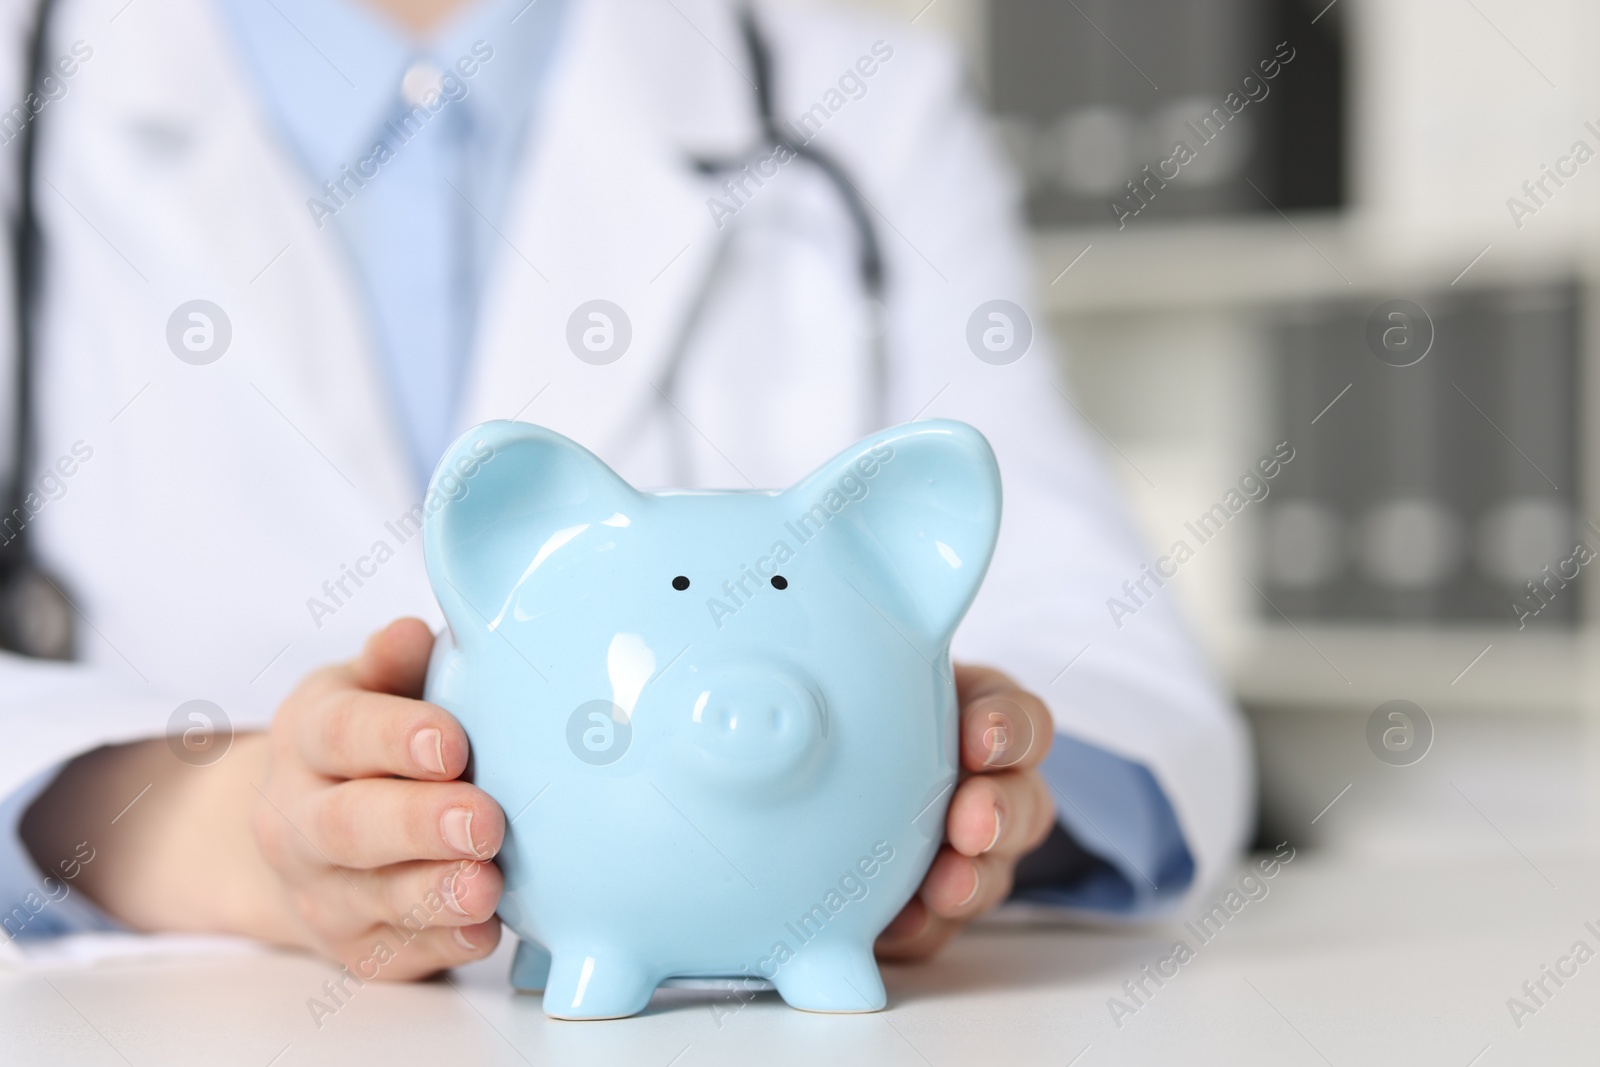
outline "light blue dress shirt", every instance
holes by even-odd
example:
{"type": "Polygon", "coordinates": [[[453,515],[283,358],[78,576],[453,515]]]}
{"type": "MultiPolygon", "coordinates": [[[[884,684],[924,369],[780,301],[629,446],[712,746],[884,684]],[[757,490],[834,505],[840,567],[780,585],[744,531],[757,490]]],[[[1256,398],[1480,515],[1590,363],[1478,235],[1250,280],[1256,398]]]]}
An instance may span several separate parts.
{"type": "MultiPolygon", "coordinates": [[[[273,125],[307,177],[307,212],[340,236],[361,284],[372,335],[419,488],[450,439],[486,274],[498,247],[514,184],[534,144],[533,105],[559,44],[567,0],[480,0],[422,44],[352,0],[218,0],[273,125]]],[[[1156,910],[1191,884],[1195,867],[1172,806],[1148,768],[1060,734],[1043,765],[1065,834],[1053,837],[1059,868],[1073,873],[1057,882],[1035,880],[1017,895],[1036,902],[1134,915],[1156,910]]],[[[77,892],[66,893],[36,868],[17,837],[21,814],[60,769],[52,768],[0,802],[0,916],[9,916],[0,940],[115,927],[77,892]]]]}
{"type": "Polygon", "coordinates": [[[1017,897],[1039,903],[1131,915],[1156,911],[1191,886],[1196,868],[1171,803],[1148,767],[1058,732],[1040,770],[1051,789],[1059,823],[1074,844],[1092,859],[1085,870],[1063,884],[1038,885],[1018,890],[1017,897]]]}
{"type": "Polygon", "coordinates": [[[452,437],[484,279],[499,246],[512,186],[528,151],[533,105],[557,48],[567,0],[483,0],[466,8],[425,42],[415,41],[386,17],[348,0],[219,0],[273,124],[310,179],[306,211],[317,223],[342,237],[369,306],[368,322],[419,488],[424,486],[452,437]]]}

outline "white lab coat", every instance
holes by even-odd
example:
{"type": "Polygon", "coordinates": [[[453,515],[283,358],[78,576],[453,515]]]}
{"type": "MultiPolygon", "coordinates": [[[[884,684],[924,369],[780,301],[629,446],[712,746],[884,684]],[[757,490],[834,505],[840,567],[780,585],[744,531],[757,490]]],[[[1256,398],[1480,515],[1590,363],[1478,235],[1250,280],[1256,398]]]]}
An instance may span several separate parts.
{"type": "MultiPolygon", "coordinates": [[[[318,230],[305,202],[314,190],[267,120],[224,26],[205,0],[62,0],[52,56],[80,38],[95,51],[42,114],[39,213],[47,245],[39,391],[42,466],[84,441],[94,452],[33,520],[38,547],[80,609],[81,662],[68,666],[0,660],[1,790],[100,743],[162,733],[179,703],[200,697],[221,705],[237,727],[258,726],[310,668],[351,655],[371,630],[405,613],[441,625],[417,539],[401,540],[390,525],[418,501],[348,259],[330,227],[318,230]],[[232,347],[209,367],[181,363],[165,343],[169,315],[195,297],[215,301],[232,320],[232,347]],[[307,603],[382,540],[396,552],[331,616],[317,620],[307,603]]],[[[520,180],[485,303],[459,425],[512,416],[542,423],[590,447],[638,486],[664,485],[675,421],[707,486],[786,486],[863,432],[865,318],[852,266],[854,241],[837,196],[802,164],[789,164],[732,221],[739,235],[699,333],[677,406],[641,425],[666,355],[723,237],[707,205],[718,186],[690,170],[686,155],[744,153],[754,144],[753,103],[735,24],[722,0],[577,0],[540,104],[535,153],[520,180]],[[569,314],[594,297],[620,304],[633,324],[630,350],[608,367],[578,361],[564,342],[569,314]]],[[[1018,364],[983,364],[966,346],[966,320],[980,303],[1001,296],[1029,306],[1032,282],[1015,214],[1015,191],[968,96],[954,51],[903,26],[773,10],[780,115],[806,111],[881,39],[894,54],[826,124],[818,142],[841,159],[876,212],[891,283],[892,421],[925,415],[967,419],[991,439],[1003,470],[1006,515],[989,578],[956,641],[957,658],[999,665],[1049,702],[1059,728],[1146,764],[1171,797],[1204,885],[1241,847],[1250,818],[1251,772],[1246,733],[1175,620],[1169,591],[1118,631],[1104,604],[1140,568],[1141,552],[1094,451],[1057,391],[1053,354],[1042,336],[1018,364]]],[[[20,40],[5,45],[6,86],[19,85],[20,40]]],[[[34,0],[7,5],[17,33],[34,0]]],[[[0,151],[13,195],[16,145],[0,151]]]]}

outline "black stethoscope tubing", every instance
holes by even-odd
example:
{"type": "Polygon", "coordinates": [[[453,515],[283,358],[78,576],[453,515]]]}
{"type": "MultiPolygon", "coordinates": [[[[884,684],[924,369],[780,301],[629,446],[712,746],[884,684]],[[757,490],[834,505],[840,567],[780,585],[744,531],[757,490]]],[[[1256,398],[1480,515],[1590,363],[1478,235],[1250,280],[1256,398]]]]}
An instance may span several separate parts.
{"type": "Polygon", "coordinates": [[[35,321],[41,277],[42,248],[36,208],[39,111],[34,111],[27,101],[38,92],[47,63],[48,31],[54,0],[39,0],[29,37],[23,108],[29,114],[20,131],[17,197],[11,232],[14,366],[11,471],[5,490],[5,512],[0,522],[20,519],[16,533],[0,543],[0,649],[35,658],[63,660],[73,659],[75,642],[74,610],[60,583],[40,566],[34,546],[27,478],[36,461],[36,342],[35,321]]]}
{"type": "MultiPolygon", "coordinates": [[[[751,69],[761,150],[784,148],[817,169],[836,191],[855,231],[857,246],[856,274],[868,310],[869,356],[867,400],[863,420],[869,433],[887,424],[889,373],[886,320],[886,274],[881,245],[869,205],[844,168],[831,154],[810,144],[793,142],[779,127],[775,114],[772,50],[751,5],[741,5],[738,15],[740,33],[751,69]]],[[[676,401],[678,383],[710,297],[718,285],[726,263],[734,230],[722,238],[668,355],[656,394],[645,403],[646,411],[670,406],[679,418],[686,419],[676,401]]],[[[742,169],[750,156],[727,159],[692,158],[693,169],[708,177],[742,169]]],[[[681,433],[674,439],[674,474],[684,485],[690,483],[689,462],[681,433]]]]}

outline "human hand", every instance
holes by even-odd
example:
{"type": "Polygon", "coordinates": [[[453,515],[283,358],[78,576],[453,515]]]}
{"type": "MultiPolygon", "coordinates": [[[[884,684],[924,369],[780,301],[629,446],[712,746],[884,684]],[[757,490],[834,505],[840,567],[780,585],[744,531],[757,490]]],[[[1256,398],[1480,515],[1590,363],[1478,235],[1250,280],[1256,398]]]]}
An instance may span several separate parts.
{"type": "Polygon", "coordinates": [[[503,887],[502,874],[492,861],[506,833],[503,811],[483,790],[458,779],[467,765],[469,744],[462,728],[449,712],[420,700],[434,637],[419,619],[400,619],[374,634],[355,661],[312,672],[278,709],[267,740],[266,771],[252,819],[256,843],[278,881],[301,943],[353,968],[361,978],[414,979],[488,955],[500,939],[500,925],[494,915],[503,887]]]}
{"type": "Polygon", "coordinates": [[[877,939],[876,954],[886,960],[922,960],[934,954],[967,922],[1002,902],[1009,894],[1017,860],[1044,841],[1056,817],[1050,791],[1037,769],[1053,739],[1053,722],[1043,702],[996,669],[957,664],[954,671],[960,714],[960,755],[963,774],[952,796],[946,819],[946,838],[917,893],[877,939]]]}

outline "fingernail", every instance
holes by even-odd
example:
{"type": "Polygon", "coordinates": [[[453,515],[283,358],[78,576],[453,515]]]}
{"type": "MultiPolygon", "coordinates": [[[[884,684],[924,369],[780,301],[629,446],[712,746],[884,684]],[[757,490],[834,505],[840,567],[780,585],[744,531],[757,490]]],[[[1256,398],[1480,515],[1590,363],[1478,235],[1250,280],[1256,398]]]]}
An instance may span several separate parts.
{"type": "Polygon", "coordinates": [[[973,877],[973,883],[972,888],[968,895],[955,906],[959,907],[963,907],[970,903],[978,894],[981,882],[981,877],[978,869],[976,865],[972,865],[973,877]]]}
{"type": "Polygon", "coordinates": [[[479,949],[467,936],[463,928],[456,926],[453,930],[453,936],[458,945],[468,952],[477,952],[479,949]]]}
{"type": "Polygon", "coordinates": [[[1032,732],[1028,717],[1017,704],[1005,698],[994,697],[981,707],[988,723],[983,735],[984,756],[983,760],[985,767],[1006,767],[1015,765],[1025,757],[1032,746],[1032,732]]]}
{"type": "Polygon", "coordinates": [[[1009,741],[1009,724],[1003,714],[995,710],[990,710],[987,714],[989,725],[982,734],[985,751],[984,761],[985,765],[992,765],[1003,757],[1009,741]]]}
{"type": "Polygon", "coordinates": [[[449,907],[457,914],[464,917],[470,913],[460,904],[457,892],[458,885],[463,878],[470,879],[476,875],[477,864],[469,862],[462,864],[444,879],[444,896],[449,907]]]}
{"type": "Polygon", "coordinates": [[[442,820],[442,833],[445,840],[451,847],[468,856],[477,857],[481,854],[473,842],[471,831],[474,813],[468,808],[453,808],[446,812],[442,820]]]}
{"type": "Polygon", "coordinates": [[[981,853],[986,853],[995,847],[1001,838],[1002,828],[1002,812],[998,805],[995,809],[994,820],[994,828],[993,835],[990,842],[981,850],[981,853]]]}
{"type": "Polygon", "coordinates": [[[412,757],[418,766],[433,773],[446,774],[442,749],[442,732],[436,728],[428,728],[417,732],[413,737],[410,745],[412,757]]]}

